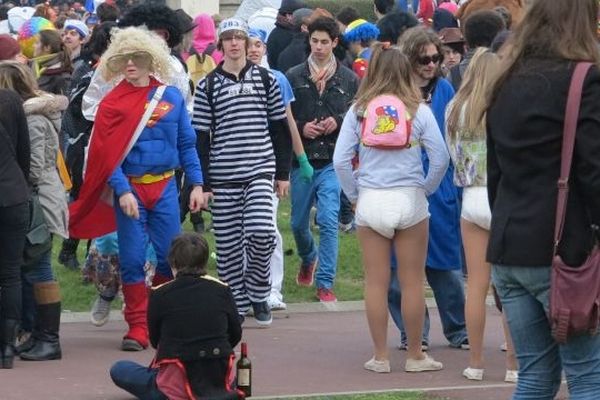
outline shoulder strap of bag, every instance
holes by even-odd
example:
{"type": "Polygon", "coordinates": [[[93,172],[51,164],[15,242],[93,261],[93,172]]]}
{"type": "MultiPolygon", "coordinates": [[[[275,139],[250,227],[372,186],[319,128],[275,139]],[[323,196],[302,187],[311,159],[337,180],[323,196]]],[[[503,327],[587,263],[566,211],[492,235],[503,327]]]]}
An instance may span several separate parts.
{"type": "Polygon", "coordinates": [[[214,78],[216,73],[214,70],[210,72],[205,76],[206,83],[205,86],[205,91],[210,109],[211,113],[211,131],[214,131],[215,126],[216,122],[215,112],[213,102],[214,82],[214,78]]]}
{"type": "Polygon", "coordinates": [[[137,126],[133,136],[127,147],[119,164],[122,163],[125,158],[129,153],[144,129],[163,95],[166,89],[166,85],[162,85],[157,88],[146,110],[137,126]]]}
{"type": "Polygon", "coordinates": [[[560,176],[558,182],[558,193],[555,226],[554,243],[554,255],[556,255],[558,250],[558,245],[562,237],[566,213],[569,187],[569,178],[571,167],[577,126],[584,80],[593,63],[587,62],[580,62],[576,66],[572,77],[567,100],[563,133],[560,176]]]}
{"type": "Polygon", "coordinates": [[[202,53],[202,54],[212,56],[213,52],[216,50],[216,46],[214,43],[210,43],[205,49],[202,53]]]}
{"type": "Polygon", "coordinates": [[[269,75],[269,71],[265,68],[259,66],[259,71],[261,79],[267,98],[268,98],[270,91],[271,87],[269,75]]]}

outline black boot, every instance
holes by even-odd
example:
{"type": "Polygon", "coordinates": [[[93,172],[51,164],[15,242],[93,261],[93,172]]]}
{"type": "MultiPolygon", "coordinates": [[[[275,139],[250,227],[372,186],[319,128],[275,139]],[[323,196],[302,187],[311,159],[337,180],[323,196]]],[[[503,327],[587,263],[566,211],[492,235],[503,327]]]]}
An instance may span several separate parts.
{"type": "Polygon", "coordinates": [[[20,335],[24,335],[24,334],[28,335],[27,339],[23,341],[20,341],[20,339],[17,339],[17,343],[18,343],[15,348],[17,354],[31,350],[34,347],[35,343],[35,339],[32,331],[27,333],[20,333],[20,335]]]}
{"type": "Polygon", "coordinates": [[[76,253],[79,242],[79,239],[73,239],[69,238],[64,240],[62,246],[61,250],[58,257],[58,261],[67,268],[75,270],[79,268],[79,264],[76,253]]]}
{"type": "Polygon", "coordinates": [[[36,327],[32,335],[35,341],[33,346],[30,350],[20,353],[21,360],[34,361],[57,360],[62,358],[62,354],[59,339],[59,334],[61,307],[59,287],[57,282],[46,282],[44,283],[34,284],[34,291],[36,302],[36,327]]]}
{"type": "Polygon", "coordinates": [[[14,358],[16,354],[15,347],[14,345],[19,326],[19,321],[12,319],[6,319],[1,321],[0,322],[0,333],[1,337],[0,348],[0,367],[3,369],[12,369],[14,358]]]}

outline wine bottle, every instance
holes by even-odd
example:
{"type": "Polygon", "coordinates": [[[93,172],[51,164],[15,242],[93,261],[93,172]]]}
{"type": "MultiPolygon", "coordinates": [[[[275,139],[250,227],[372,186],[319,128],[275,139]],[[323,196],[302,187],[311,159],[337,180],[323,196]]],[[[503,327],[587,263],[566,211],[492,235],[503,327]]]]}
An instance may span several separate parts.
{"type": "Polygon", "coordinates": [[[238,389],[244,393],[246,397],[251,397],[251,390],[252,368],[250,359],[248,358],[247,343],[242,341],[241,346],[241,354],[240,358],[237,362],[236,366],[237,378],[237,385],[238,389]]]}

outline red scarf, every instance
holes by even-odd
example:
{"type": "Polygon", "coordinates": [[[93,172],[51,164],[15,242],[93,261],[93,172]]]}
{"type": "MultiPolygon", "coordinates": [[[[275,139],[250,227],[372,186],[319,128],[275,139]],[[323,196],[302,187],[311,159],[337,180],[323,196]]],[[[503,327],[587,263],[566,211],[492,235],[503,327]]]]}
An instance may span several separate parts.
{"type": "Polygon", "coordinates": [[[162,84],[151,77],[149,86],[143,87],[137,87],[124,80],[105,96],[99,106],[94,125],[88,152],[87,166],[83,182],[78,199],[69,205],[69,237],[86,239],[95,238],[116,230],[116,220],[113,205],[112,191],[108,185],[107,181],[126,156],[125,152],[144,113],[150,92],[162,84]]]}

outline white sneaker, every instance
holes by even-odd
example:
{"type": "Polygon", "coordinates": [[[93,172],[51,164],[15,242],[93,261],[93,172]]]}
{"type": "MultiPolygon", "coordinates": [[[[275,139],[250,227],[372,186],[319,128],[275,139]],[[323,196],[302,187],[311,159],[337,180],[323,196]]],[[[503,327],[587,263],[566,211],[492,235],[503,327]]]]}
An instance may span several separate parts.
{"type": "Polygon", "coordinates": [[[108,322],[110,313],[111,302],[106,300],[99,296],[98,296],[94,302],[91,312],[91,320],[92,324],[98,327],[105,325],[108,322]]]}
{"type": "Polygon", "coordinates": [[[468,367],[463,371],[462,375],[466,378],[470,380],[474,380],[479,381],[483,380],[483,377],[484,369],[480,369],[468,367]]]}
{"type": "Polygon", "coordinates": [[[506,370],[505,378],[504,381],[510,383],[517,383],[518,381],[518,371],[516,370],[506,370]]]}
{"type": "Polygon", "coordinates": [[[414,372],[435,371],[443,369],[443,364],[440,362],[434,360],[433,358],[426,354],[424,354],[425,358],[420,360],[414,359],[407,359],[405,365],[405,372],[414,372]]]}
{"type": "Polygon", "coordinates": [[[378,373],[390,373],[391,371],[389,360],[382,360],[384,361],[377,360],[376,361],[374,357],[368,361],[364,364],[364,368],[371,371],[378,373]]]}
{"type": "Polygon", "coordinates": [[[274,296],[270,296],[267,302],[269,306],[272,311],[278,311],[285,310],[288,308],[287,307],[286,303],[280,300],[274,296]]]}

